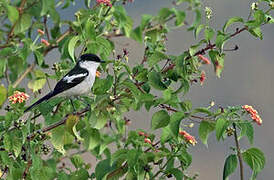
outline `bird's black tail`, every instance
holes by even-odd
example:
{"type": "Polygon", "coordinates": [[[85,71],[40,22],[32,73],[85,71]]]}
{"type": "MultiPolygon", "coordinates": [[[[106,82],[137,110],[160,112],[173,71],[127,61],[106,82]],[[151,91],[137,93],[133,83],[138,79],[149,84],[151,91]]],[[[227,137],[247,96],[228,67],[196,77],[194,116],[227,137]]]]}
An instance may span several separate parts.
{"type": "Polygon", "coordinates": [[[35,106],[39,104],[45,100],[47,100],[56,95],[56,93],[55,93],[52,91],[46,95],[34,103],[25,110],[24,113],[30,110],[35,106]]]}

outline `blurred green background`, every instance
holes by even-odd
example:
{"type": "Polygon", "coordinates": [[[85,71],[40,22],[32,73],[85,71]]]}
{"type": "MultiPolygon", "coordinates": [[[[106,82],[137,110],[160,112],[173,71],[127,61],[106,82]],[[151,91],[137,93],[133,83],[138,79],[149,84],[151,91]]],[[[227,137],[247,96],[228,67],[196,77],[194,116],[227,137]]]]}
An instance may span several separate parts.
{"type": "MultiPolygon", "coordinates": [[[[225,61],[225,67],[221,78],[217,78],[214,73],[213,66],[205,66],[207,78],[203,86],[196,84],[193,85],[189,94],[185,98],[192,100],[194,107],[199,106],[208,106],[213,100],[218,108],[218,106],[242,105],[246,104],[251,105],[258,110],[263,120],[262,126],[255,126],[255,132],[254,145],[262,149],[265,153],[267,159],[265,169],[259,174],[258,179],[273,179],[274,173],[273,169],[274,165],[274,131],[272,130],[274,126],[274,121],[272,117],[274,112],[274,98],[273,94],[274,82],[273,76],[274,62],[273,54],[274,50],[274,28],[269,25],[265,25],[262,29],[264,36],[263,40],[256,39],[247,32],[242,33],[226,44],[226,48],[232,48],[236,45],[240,46],[237,52],[228,52],[225,61]]],[[[213,180],[221,179],[224,162],[224,160],[229,153],[230,147],[234,145],[232,138],[228,138],[224,142],[216,143],[215,135],[213,134],[209,137],[208,148],[199,141],[197,145],[190,150],[193,152],[193,161],[192,165],[189,169],[191,174],[200,171],[198,179],[209,179],[213,180]]],[[[226,20],[233,16],[239,16],[247,18],[252,1],[224,0],[209,0],[202,1],[204,5],[212,8],[214,14],[210,23],[217,29],[221,29],[226,20]]],[[[125,6],[129,13],[135,21],[135,25],[139,22],[142,14],[156,14],[159,9],[172,6],[172,0],[135,0],[134,3],[129,3],[125,6]]],[[[169,33],[168,38],[168,53],[177,55],[186,50],[193,44],[199,40],[194,40],[193,32],[187,32],[184,26],[169,33]]],[[[129,51],[129,60],[132,64],[140,62],[143,54],[143,47],[135,41],[124,38],[115,38],[117,53],[121,53],[122,49],[126,47],[129,51]]],[[[152,113],[147,113],[144,109],[143,112],[132,112],[128,115],[132,119],[131,129],[141,128],[149,131],[150,124],[150,120],[152,113]]],[[[62,19],[74,19],[74,13],[81,7],[84,7],[83,1],[76,0],[75,6],[62,12],[62,19]]],[[[60,57],[59,53],[55,50],[46,57],[48,62],[54,62],[60,57]]],[[[198,125],[193,128],[186,130],[198,138],[197,131],[198,125]]],[[[245,178],[249,177],[251,170],[245,165],[245,178]]],[[[248,141],[245,138],[240,141],[242,147],[247,147],[248,141]]],[[[237,168],[237,172],[230,179],[239,179],[239,173],[237,168]]],[[[45,93],[47,90],[43,88],[42,92],[45,93]]],[[[234,29],[229,30],[234,31],[234,29]]]]}

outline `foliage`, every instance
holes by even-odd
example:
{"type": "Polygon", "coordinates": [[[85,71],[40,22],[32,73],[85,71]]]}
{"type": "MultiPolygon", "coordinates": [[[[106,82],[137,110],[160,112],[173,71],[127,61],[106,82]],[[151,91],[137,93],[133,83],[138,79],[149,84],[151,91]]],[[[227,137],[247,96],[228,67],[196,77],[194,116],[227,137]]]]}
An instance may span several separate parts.
{"type": "Polygon", "coordinates": [[[229,138],[235,141],[236,145],[225,161],[223,175],[223,179],[227,179],[239,165],[242,180],[243,178],[243,161],[252,169],[254,179],[264,166],[265,160],[264,153],[254,147],[245,150],[240,148],[239,140],[246,135],[252,147],[254,136],[253,123],[261,124],[261,118],[252,107],[241,106],[216,108],[212,106],[193,109],[191,101],[184,98],[193,83],[206,80],[202,70],[206,64],[210,64],[209,56],[217,76],[221,77],[227,51],[233,51],[239,48],[225,49],[225,43],[245,31],[262,40],[263,36],[261,29],[264,24],[273,24],[274,20],[270,14],[273,7],[273,0],[261,0],[252,5],[248,19],[233,17],[227,20],[223,27],[218,30],[210,26],[212,11],[209,7],[204,7],[199,0],[175,0],[172,8],[162,8],[157,15],[142,14],[140,25],[133,26],[133,20],[127,14],[124,4],[135,3],[131,0],[113,0],[97,1],[85,0],[85,8],[79,9],[75,14],[75,20],[63,20],[61,14],[63,9],[68,11],[72,4],[77,2],[73,0],[60,1],[48,0],[20,0],[14,1],[0,0],[1,21],[0,34],[0,77],[3,85],[0,85],[0,105],[6,113],[0,117],[0,166],[2,176],[8,179],[55,179],[117,179],[121,177],[128,179],[164,179],[172,176],[178,179],[193,179],[197,177],[186,175],[192,162],[191,147],[197,143],[194,137],[185,131],[193,125],[188,122],[199,122],[199,138],[206,146],[209,135],[214,132],[218,141],[229,138]],[[23,113],[27,98],[15,96],[13,92],[32,92],[31,96],[36,97],[42,88],[48,84],[49,79],[58,80],[71,69],[77,60],[76,49],[83,53],[95,53],[108,62],[99,68],[106,76],[97,79],[92,89],[93,97],[82,97],[86,103],[75,99],[76,113],[72,113],[72,107],[65,98],[56,98],[42,104],[27,115],[23,113]],[[176,28],[187,28],[200,41],[179,54],[168,54],[166,50],[166,35],[176,28]],[[132,61],[126,48],[122,50],[124,54],[116,54],[114,38],[122,36],[135,40],[145,47],[143,58],[132,67],[127,61],[132,61]],[[138,130],[127,131],[130,121],[124,114],[132,110],[139,111],[143,106],[148,112],[153,111],[150,130],[138,130]],[[56,61],[52,67],[44,59],[53,49],[57,49],[61,56],[61,60],[56,61]],[[83,152],[96,156],[97,162],[91,173],[91,166],[82,157],[83,152]],[[186,18],[194,14],[193,23],[186,22],[186,18]],[[230,26],[236,22],[238,28],[234,31],[230,26]],[[67,167],[63,160],[69,160],[72,165],[67,167]],[[26,79],[28,86],[24,88],[22,81],[26,79]],[[33,64],[28,60],[32,57],[36,58],[33,64]],[[161,130],[160,135],[155,133],[156,128],[161,130]],[[43,117],[43,121],[36,121],[39,116],[43,117]],[[247,119],[247,114],[251,115],[252,121],[247,119]],[[47,73],[52,68],[55,72],[47,73]],[[10,97],[10,103],[6,101],[10,97]]]}

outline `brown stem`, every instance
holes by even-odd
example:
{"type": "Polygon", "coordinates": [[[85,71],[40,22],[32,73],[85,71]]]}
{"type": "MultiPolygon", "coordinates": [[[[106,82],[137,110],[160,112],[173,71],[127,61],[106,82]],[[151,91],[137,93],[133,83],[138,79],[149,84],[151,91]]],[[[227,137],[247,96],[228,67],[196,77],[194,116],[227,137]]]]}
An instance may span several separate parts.
{"type": "MultiPolygon", "coordinates": [[[[216,47],[216,44],[208,44],[206,47],[196,52],[193,56],[196,56],[200,54],[205,54],[205,52],[212,49],[216,47]]],[[[236,31],[232,34],[229,36],[229,39],[239,34],[244,31],[248,30],[248,27],[246,26],[240,29],[236,29],[236,31]]],[[[166,73],[168,70],[173,69],[176,65],[174,64],[172,64],[170,65],[163,70],[162,73],[166,73]]],[[[187,59],[189,59],[192,57],[187,57],[187,59]]]]}
{"type": "Polygon", "coordinates": [[[30,160],[32,159],[28,160],[27,166],[24,171],[22,177],[22,179],[25,179],[26,178],[30,168],[32,164],[32,160],[30,160]]]}
{"type": "Polygon", "coordinates": [[[33,63],[32,65],[31,63],[31,67],[30,65],[23,74],[16,80],[12,86],[14,87],[12,88],[16,88],[27,75],[27,74],[33,70],[36,64],[37,63],[33,63]]]}
{"type": "MultiPolygon", "coordinates": [[[[60,126],[61,125],[65,124],[69,116],[67,115],[66,117],[59,121],[55,123],[40,130],[40,132],[44,133],[49,131],[55,128],[60,126]]],[[[90,108],[88,107],[80,111],[75,113],[76,116],[81,116],[85,114],[85,113],[89,111],[90,108]]],[[[29,134],[27,137],[28,140],[32,140],[36,135],[37,133],[36,132],[29,134]]]]}
{"type": "Polygon", "coordinates": [[[239,143],[237,133],[236,125],[237,124],[233,123],[233,128],[235,129],[234,136],[236,146],[238,161],[239,161],[240,175],[240,179],[243,180],[244,180],[244,176],[243,161],[242,156],[239,143]]]}
{"type": "Polygon", "coordinates": [[[21,17],[24,11],[23,10],[24,6],[26,2],[26,0],[22,0],[20,6],[18,7],[19,15],[18,19],[17,20],[12,26],[10,32],[9,31],[7,38],[6,43],[7,45],[9,41],[13,35],[15,28],[21,17]]]}
{"type": "Polygon", "coordinates": [[[47,25],[47,16],[44,16],[44,21],[43,21],[46,35],[48,40],[50,40],[50,37],[47,25]]]}

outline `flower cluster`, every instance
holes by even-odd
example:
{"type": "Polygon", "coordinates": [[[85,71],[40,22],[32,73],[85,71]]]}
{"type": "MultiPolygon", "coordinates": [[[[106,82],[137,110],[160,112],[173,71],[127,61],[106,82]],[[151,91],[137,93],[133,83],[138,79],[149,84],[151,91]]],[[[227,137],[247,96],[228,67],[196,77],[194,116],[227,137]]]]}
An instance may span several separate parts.
{"type": "Polygon", "coordinates": [[[29,94],[28,96],[26,93],[18,91],[15,91],[13,95],[8,97],[9,101],[13,104],[17,103],[21,103],[25,101],[29,98],[29,94]]]}
{"type": "Polygon", "coordinates": [[[95,1],[99,4],[103,4],[107,6],[112,7],[112,5],[110,1],[111,0],[97,0],[95,1]]]}
{"type": "Polygon", "coordinates": [[[245,105],[241,107],[250,114],[252,119],[254,120],[252,121],[254,121],[259,125],[263,124],[262,123],[262,120],[258,114],[258,113],[253,107],[248,105],[245,105]]]}
{"type": "Polygon", "coordinates": [[[194,136],[192,136],[185,131],[180,131],[179,134],[183,136],[186,141],[194,146],[195,146],[195,145],[197,142],[194,136]]]}

